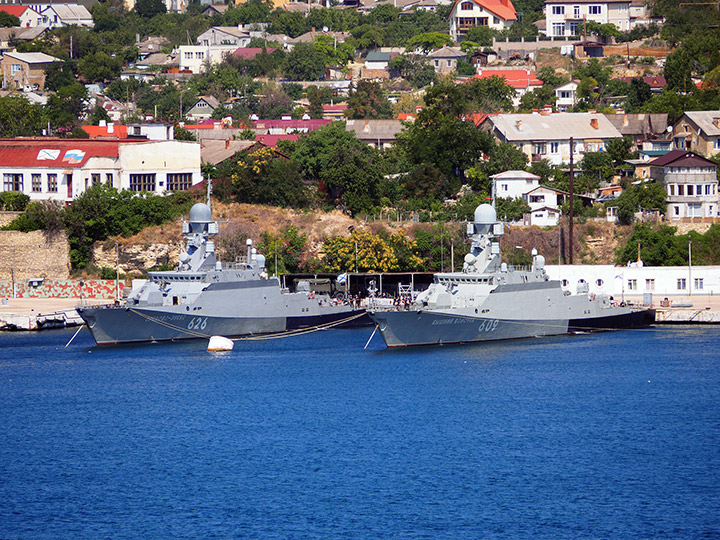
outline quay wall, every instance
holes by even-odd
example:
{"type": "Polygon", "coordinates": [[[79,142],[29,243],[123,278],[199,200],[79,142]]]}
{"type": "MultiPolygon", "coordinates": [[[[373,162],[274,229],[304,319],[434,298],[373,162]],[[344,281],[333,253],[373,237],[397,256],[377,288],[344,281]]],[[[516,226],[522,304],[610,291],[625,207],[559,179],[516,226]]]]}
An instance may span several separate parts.
{"type": "Polygon", "coordinates": [[[0,231],[0,280],[8,281],[14,278],[16,282],[25,281],[30,278],[63,279],[69,278],[70,265],[68,240],[64,232],[59,232],[50,236],[41,231],[34,231],[27,233],[16,231],[0,231]]]}
{"type": "MultiPolygon", "coordinates": [[[[116,282],[112,280],[68,280],[46,279],[36,287],[32,285],[27,281],[15,281],[14,285],[15,289],[13,295],[13,283],[9,281],[0,281],[0,298],[76,298],[113,300],[117,297],[116,282]]],[[[121,281],[118,286],[121,294],[125,284],[121,281]]]]}

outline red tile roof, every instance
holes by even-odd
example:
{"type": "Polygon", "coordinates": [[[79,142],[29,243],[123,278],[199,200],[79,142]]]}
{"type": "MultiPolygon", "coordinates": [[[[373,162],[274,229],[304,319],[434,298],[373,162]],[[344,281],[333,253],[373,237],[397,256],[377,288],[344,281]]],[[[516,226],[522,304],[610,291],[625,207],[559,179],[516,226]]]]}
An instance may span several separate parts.
{"type": "Polygon", "coordinates": [[[0,139],[0,167],[33,167],[78,168],[82,167],[90,157],[104,157],[117,158],[119,154],[119,144],[138,142],[134,140],[65,139],[41,138],[34,138],[32,139],[0,139]]]}
{"type": "Polygon", "coordinates": [[[333,122],[329,119],[310,119],[306,120],[298,119],[283,120],[279,119],[271,119],[265,120],[261,119],[253,122],[255,128],[260,129],[283,128],[292,128],[290,129],[306,128],[309,130],[315,130],[333,122]]]}
{"type": "Polygon", "coordinates": [[[0,5],[0,11],[5,12],[11,15],[15,16],[19,18],[28,8],[28,6],[14,5],[0,5]]]}
{"type": "Polygon", "coordinates": [[[302,134],[288,134],[276,135],[264,134],[260,134],[256,136],[255,140],[264,144],[269,147],[273,147],[277,146],[279,140],[283,140],[296,141],[302,134]]]}
{"type": "MultiPolygon", "coordinates": [[[[246,47],[244,48],[239,48],[231,54],[236,58],[249,59],[253,59],[264,50],[261,48],[252,48],[246,47]]],[[[274,48],[267,48],[266,50],[268,54],[271,54],[279,48],[276,47],[274,48]]]]}
{"type": "Polygon", "coordinates": [[[82,129],[92,138],[102,138],[127,139],[127,127],[124,125],[115,125],[111,126],[82,126],[82,129]]]}
{"type": "Polygon", "coordinates": [[[534,86],[543,86],[543,81],[539,80],[534,74],[524,69],[495,69],[493,70],[482,70],[468,81],[475,79],[483,79],[495,76],[504,78],[506,80],[507,84],[516,89],[525,89],[534,86]]]}
{"type": "MultiPolygon", "coordinates": [[[[517,19],[516,12],[511,0],[471,0],[476,4],[504,20],[509,20],[513,21],[517,19]]],[[[456,0],[456,4],[460,2],[467,0],[456,0]]]]}
{"type": "Polygon", "coordinates": [[[645,76],[643,77],[621,77],[620,80],[629,83],[635,78],[640,78],[652,88],[663,88],[667,85],[665,77],[659,76],[645,76]]]}
{"type": "Polygon", "coordinates": [[[659,166],[663,167],[671,165],[673,166],[698,167],[717,166],[715,163],[690,151],[677,149],[679,150],[673,150],[655,159],[648,164],[651,166],[659,166]]]}

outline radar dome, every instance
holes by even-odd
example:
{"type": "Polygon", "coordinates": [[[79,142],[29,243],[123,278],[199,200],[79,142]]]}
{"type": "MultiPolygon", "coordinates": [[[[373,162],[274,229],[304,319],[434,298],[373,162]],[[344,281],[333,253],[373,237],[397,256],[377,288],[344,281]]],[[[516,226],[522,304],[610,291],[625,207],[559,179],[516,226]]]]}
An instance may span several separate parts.
{"type": "Polygon", "coordinates": [[[197,203],[190,209],[189,220],[191,222],[198,222],[202,223],[211,222],[212,220],[210,207],[206,204],[202,203],[197,203]]]}
{"type": "Polygon", "coordinates": [[[474,216],[474,222],[482,224],[492,224],[497,222],[497,217],[495,209],[491,205],[487,204],[481,204],[475,209],[474,216]]]}

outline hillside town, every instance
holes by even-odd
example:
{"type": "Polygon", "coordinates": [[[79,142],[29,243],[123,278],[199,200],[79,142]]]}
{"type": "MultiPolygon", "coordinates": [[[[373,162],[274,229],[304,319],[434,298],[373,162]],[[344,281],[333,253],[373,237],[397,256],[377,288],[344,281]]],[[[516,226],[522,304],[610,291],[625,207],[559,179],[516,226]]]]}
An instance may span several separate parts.
{"type": "MultiPolygon", "coordinates": [[[[334,211],[365,224],[378,221],[439,226],[468,219],[477,203],[492,199],[500,217],[516,227],[551,230],[577,220],[631,227],[632,235],[672,228],[681,246],[687,233],[704,235],[719,218],[718,165],[720,158],[720,60],[717,36],[702,32],[696,23],[718,19],[716,7],[661,6],[640,1],[581,2],[517,0],[330,1],[323,4],[255,0],[226,4],[169,0],[111,2],[0,4],[2,91],[0,95],[0,205],[8,214],[3,229],[24,232],[64,227],[70,243],[70,270],[97,272],[92,244],[116,235],[128,236],[177,214],[187,198],[202,199],[210,183],[213,196],[220,203],[334,211]],[[115,224],[92,234],[68,224],[70,213],[115,193],[152,202],[155,196],[179,201],[170,212],[128,226],[115,224]]],[[[404,231],[417,258],[396,259],[390,266],[355,261],[355,270],[431,270],[443,267],[436,252],[446,233],[428,233],[434,247],[420,254],[416,230],[404,231]]],[[[340,269],[322,235],[295,261],[289,256],[283,270],[340,269]]],[[[579,245],[557,255],[557,262],[599,260],[579,245]]],[[[288,230],[274,229],[263,247],[273,247],[288,230]]],[[[674,263],[639,253],[637,259],[656,264],[674,263]]],[[[709,253],[703,264],[720,264],[709,253]]],[[[356,242],[359,231],[343,234],[356,242]]],[[[610,258],[623,263],[627,252],[610,258]]]]}

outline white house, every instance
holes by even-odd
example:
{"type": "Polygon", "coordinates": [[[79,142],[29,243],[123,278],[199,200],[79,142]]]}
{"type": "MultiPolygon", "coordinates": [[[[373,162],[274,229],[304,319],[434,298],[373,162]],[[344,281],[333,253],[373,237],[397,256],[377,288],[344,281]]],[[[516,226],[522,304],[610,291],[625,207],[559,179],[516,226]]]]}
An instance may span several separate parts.
{"type": "Polygon", "coordinates": [[[134,191],[147,191],[158,194],[171,191],[188,189],[202,180],[201,171],[200,144],[194,142],[168,141],[28,138],[24,139],[0,139],[0,173],[2,177],[2,191],[13,191],[25,193],[34,201],[53,200],[65,203],[82,194],[91,185],[103,182],[119,189],[128,189],[134,191]]]}
{"type": "Polygon", "coordinates": [[[4,12],[19,18],[21,27],[26,28],[42,26],[42,16],[39,10],[37,10],[25,5],[16,5],[0,4],[0,11],[4,12]]]}
{"type": "Polygon", "coordinates": [[[238,48],[237,45],[216,45],[212,46],[200,45],[179,46],[179,67],[180,71],[184,71],[188,70],[195,74],[203,73],[208,65],[217,64],[221,62],[226,56],[230,55],[238,48]]]}
{"type": "Polygon", "coordinates": [[[527,193],[540,185],[540,177],[526,171],[511,170],[490,176],[493,182],[493,192],[495,197],[500,198],[508,198],[512,199],[519,198],[523,198],[527,193]]]}
{"type": "Polygon", "coordinates": [[[59,4],[51,3],[41,11],[42,19],[42,26],[46,26],[51,29],[73,25],[81,27],[90,28],[94,28],[94,21],[92,16],[85,6],[74,4],[59,4]]]}
{"type": "Polygon", "coordinates": [[[684,218],[718,217],[718,192],[717,165],[713,162],[692,152],[684,150],[674,150],[649,162],[650,170],[650,177],[664,186],[667,194],[667,211],[666,218],[670,220],[678,220],[684,218]]]}
{"type": "Polygon", "coordinates": [[[524,197],[531,209],[530,214],[526,216],[524,220],[526,225],[547,226],[554,226],[558,224],[560,216],[560,207],[569,194],[563,191],[540,185],[526,193],[524,197]]]}
{"type": "Polygon", "coordinates": [[[450,36],[456,42],[462,41],[470,28],[477,26],[485,26],[498,31],[508,28],[517,20],[516,12],[511,0],[455,0],[450,12],[450,36]]]}
{"type": "Polygon", "coordinates": [[[555,88],[555,92],[556,100],[555,105],[558,111],[565,112],[577,104],[577,90],[579,82],[580,81],[572,80],[555,88]]]}
{"type": "Polygon", "coordinates": [[[573,36],[578,35],[578,26],[585,20],[603,24],[612,23],[622,32],[628,31],[641,21],[638,17],[638,9],[636,5],[631,18],[631,0],[545,0],[545,12],[546,32],[551,36],[573,36]]]}
{"type": "Polygon", "coordinates": [[[223,45],[233,45],[237,48],[248,46],[252,37],[249,32],[236,26],[223,26],[221,27],[212,27],[199,35],[196,41],[198,45],[208,46],[223,45]]]}
{"type": "Polygon", "coordinates": [[[531,161],[546,159],[555,165],[564,164],[570,162],[570,138],[573,138],[573,157],[575,164],[581,160],[585,152],[594,152],[603,151],[608,141],[617,138],[622,138],[621,134],[603,114],[593,113],[551,113],[543,114],[534,113],[530,114],[502,114],[490,115],[480,124],[480,128],[492,133],[498,140],[514,144],[526,154],[531,161]]]}

